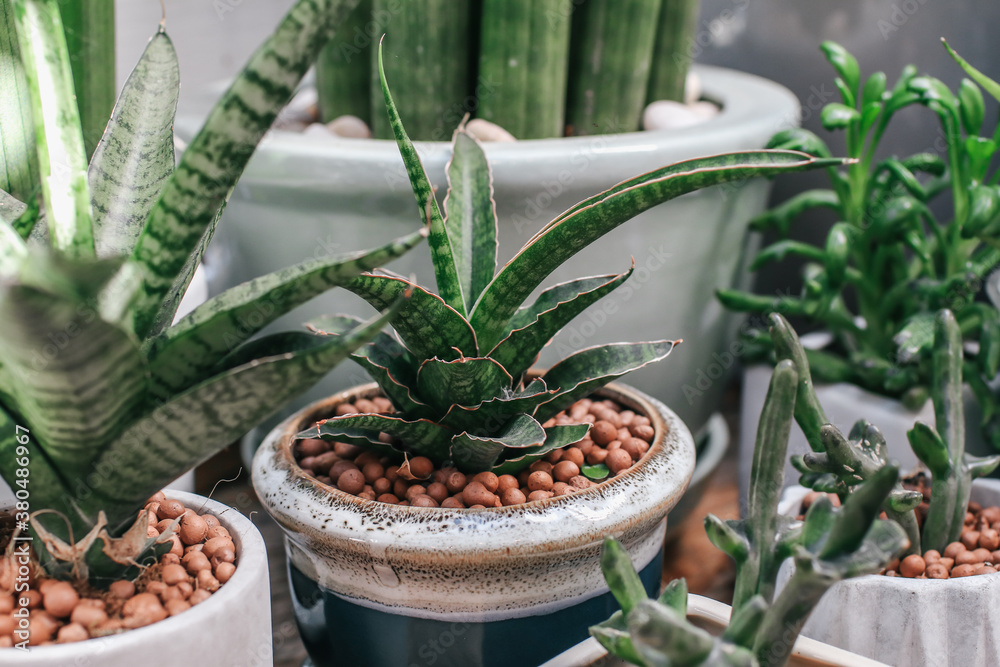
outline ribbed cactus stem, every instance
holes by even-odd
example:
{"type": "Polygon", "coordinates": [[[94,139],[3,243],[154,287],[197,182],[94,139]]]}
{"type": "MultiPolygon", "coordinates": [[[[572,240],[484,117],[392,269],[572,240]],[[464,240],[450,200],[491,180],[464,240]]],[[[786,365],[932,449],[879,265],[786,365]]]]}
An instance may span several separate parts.
{"type": "MultiPolygon", "coordinates": [[[[385,73],[392,86],[399,113],[412,140],[448,141],[466,113],[474,113],[485,96],[500,93],[486,85],[470,85],[470,55],[475,32],[471,20],[473,3],[450,0],[373,0],[373,16],[389,16],[385,29],[384,60],[385,73]]],[[[379,77],[373,75],[371,92],[373,134],[378,139],[392,139],[394,135],[386,113],[378,111],[384,109],[384,97],[379,77]]],[[[372,72],[377,72],[377,53],[373,50],[372,72]]]]}
{"type": "Polygon", "coordinates": [[[820,428],[829,422],[815,392],[806,353],[795,331],[783,316],[773,312],[770,316],[770,332],[777,358],[792,361],[798,374],[798,388],[796,397],[795,418],[813,451],[824,452],[820,436],[820,428]]]}
{"type": "Polygon", "coordinates": [[[630,132],[638,129],[645,101],[661,0],[584,0],[574,6],[567,108],[567,130],[574,135],[588,135],[630,132]]]}
{"type": "MultiPolygon", "coordinates": [[[[392,16],[387,14],[375,18],[372,11],[372,0],[361,0],[319,55],[316,64],[316,81],[321,121],[326,122],[343,115],[352,115],[360,118],[371,126],[372,50],[384,31],[388,28],[392,16]]],[[[378,108],[382,114],[382,104],[378,108]]]]}
{"type": "Polygon", "coordinates": [[[114,0],[60,0],[60,9],[71,61],[74,83],[83,131],[84,141],[88,157],[92,154],[102,136],[115,103],[117,92],[115,65],[115,15],[114,0]]]}
{"type": "Polygon", "coordinates": [[[792,362],[784,359],[776,367],[773,373],[758,427],[751,473],[747,511],[748,535],[751,547],[749,555],[737,574],[733,604],[734,608],[739,608],[759,592],[768,601],[773,593],[774,581],[762,581],[761,572],[771,572],[770,562],[778,528],[779,514],[777,509],[783,487],[785,461],[799,377],[792,362]]]}
{"type": "Polygon", "coordinates": [[[483,0],[480,40],[479,77],[496,90],[496,94],[482,97],[477,117],[499,124],[519,139],[551,138],[564,135],[572,0],[483,0]]]}
{"type": "Polygon", "coordinates": [[[693,56],[692,49],[695,45],[694,37],[698,15],[700,0],[663,0],[660,15],[647,95],[647,103],[658,100],[684,101],[686,80],[693,56]]]}

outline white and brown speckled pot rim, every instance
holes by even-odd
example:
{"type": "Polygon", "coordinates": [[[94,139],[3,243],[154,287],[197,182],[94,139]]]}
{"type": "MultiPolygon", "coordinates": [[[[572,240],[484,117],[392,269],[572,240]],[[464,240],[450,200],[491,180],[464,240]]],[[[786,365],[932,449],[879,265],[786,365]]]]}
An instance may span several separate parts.
{"type": "Polygon", "coordinates": [[[515,506],[474,510],[397,506],[365,500],[316,481],[296,464],[291,447],[295,434],[334,412],[335,405],[377,392],[377,384],[357,387],[312,404],[283,422],[268,435],[253,460],[253,483],[262,502],[286,533],[289,558],[301,571],[330,591],[365,606],[426,617],[449,619],[457,612],[483,619],[529,615],[606,591],[599,567],[600,544],[607,534],[620,538],[639,569],[651,562],[662,545],[665,517],[686,489],[696,464],[693,436],[681,420],[661,402],[623,385],[610,384],[599,394],[651,418],[655,438],[646,456],[624,474],[583,492],[515,506]]]}

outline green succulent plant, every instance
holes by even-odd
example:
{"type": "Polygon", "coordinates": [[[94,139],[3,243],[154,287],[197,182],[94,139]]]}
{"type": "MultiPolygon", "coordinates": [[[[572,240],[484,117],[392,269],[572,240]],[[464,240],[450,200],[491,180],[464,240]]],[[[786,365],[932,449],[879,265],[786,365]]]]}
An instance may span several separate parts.
{"type": "MultiPolygon", "coordinates": [[[[439,295],[405,278],[383,273],[362,275],[344,286],[380,309],[406,292],[412,295],[389,319],[400,339],[385,334],[352,355],[376,381],[398,411],[393,415],[365,414],[330,417],[297,436],[352,443],[398,458],[400,451],[380,440],[380,432],[396,438],[408,454],[425,456],[440,464],[449,461],[466,472],[514,473],[553,450],[581,440],[589,425],[543,425],[560,411],[625,373],[668,356],[676,343],[670,340],[591,347],[569,356],[538,377],[527,374],[542,347],[575,316],[622,284],[630,274],[587,277],[553,286],[525,306],[525,301],[550,273],[584,247],[641,212],[672,198],[713,184],[822,166],[831,162],[785,151],[740,153],[685,161],[633,178],[576,205],[546,225],[505,265],[497,271],[497,225],[490,169],[480,144],[460,127],[456,132],[448,170],[449,187],[442,216],[422,164],[404,129],[383,73],[380,69],[386,108],[413,188],[420,217],[429,221],[431,251],[439,295]]],[[[329,317],[312,322],[317,329],[335,334],[353,321],[344,317],[329,317]]]]}
{"type": "MultiPolygon", "coordinates": [[[[813,375],[822,382],[849,382],[876,393],[897,398],[913,408],[923,405],[931,391],[933,322],[939,309],[953,310],[968,346],[964,376],[983,409],[985,434],[1000,448],[1000,402],[987,385],[1000,368],[1000,314],[995,307],[976,299],[986,277],[1000,262],[1000,175],[994,159],[1000,146],[1000,126],[986,122],[982,90],[1000,97],[1000,87],[956,57],[975,80],[963,80],[956,95],[939,80],[906,67],[890,89],[883,72],[876,72],[862,83],[857,62],[843,47],[828,41],[821,47],[838,75],[835,82],[843,100],[823,107],[822,122],[827,131],[845,131],[848,156],[857,160],[843,169],[829,168],[830,188],[805,191],[755,219],[753,228],[777,233],[780,240],[762,250],[751,267],[756,269],[794,256],[806,260],[802,293],[774,297],[724,289],[717,294],[726,308],[765,316],[772,311],[799,318],[830,331],[834,342],[825,349],[807,351],[813,375]],[[939,116],[944,144],[940,153],[924,152],[905,158],[876,159],[880,141],[900,110],[921,104],[939,116]],[[803,212],[828,208],[836,220],[821,246],[788,238],[793,224],[803,212]],[[950,212],[940,219],[931,206],[950,212]]],[[[819,156],[831,155],[823,139],[804,129],[790,129],[775,134],[768,147],[797,149],[819,156]]],[[[765,331],[750,334],[750,357],[765,358],[775,347],[765,331]]]]}
{"type": "Polygon", "coordinates": [[[670,583],[657,601],[649,600],[628,555],[614,539],[606,538],[602,554],[602,571],[622,610],[589,631],[613,655],[640,666],[780,667],[787,663],[801,628],[825,592],[839,580],[879,571],[908,544],[906,533],[896,522],[876,518],[900,479],[897,466],[884,465],[857,487],[837,509],[825,495],[811,505],[802,523],[777,513],[777,505],[784,483],[784,462],[800,379],[792,360],[782,360],[774,370],[758,428],[746,518],[724,521],[710,514],[704,522],[711,542],[736,560],[737,577],[731,620],[726,630],[717,638],[686,620],[687,586],[682,579],[670,583]],[[780,565],[791,557],[796,568],[784,588],[776,594],[776,581],[780,565]]]}
{"type": "Polygon", "coordinates": [[[423,229],[371,251],[313,259],[246,283],[211,299],[172,325],[177,306],[210,239],[227,197],[257,145],[311,63],[312,58],[356,0],[302,0],[296,4],[215,107],[175,168],[172,129],[179,79],[176,52],[161,25],[125,85],[103,137],[88,167],[57,0],[14,0],[17,29],[32,107],[43,187],[39,206],[0,192],[0,470],[0,474],[17,495],[17,520],[31,525],[44,564],[57,574],[87,576],[96,583],[132,567],[141,553],[166,546],[147,537],[142,505],[156,490],[221,449],[316,382],[349,353],[375,336],[401,304],[394,296],[385,300],[388,312],[334,340],[301,330],[248,340],[274,319],[312,298],[406,252],[427,236],[423,229]]]}

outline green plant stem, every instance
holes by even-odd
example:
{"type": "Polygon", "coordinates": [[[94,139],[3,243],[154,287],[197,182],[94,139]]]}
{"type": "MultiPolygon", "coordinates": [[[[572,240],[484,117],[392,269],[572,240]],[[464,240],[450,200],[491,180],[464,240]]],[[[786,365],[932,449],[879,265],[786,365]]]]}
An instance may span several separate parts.
{"type": "Polygon", "coordinates": [[[328,122],[342,115],[354,115],[371,125],[371,99],[370,92],[373,78],[371,69],[373,43],[380,38],[382,26],[373,20],[372,0],[361,0],[318,57],[316,65],[316,77],[319,109],[321,121],[328,122]]]}
{"type": "Polygon", "coordinates": [[[483,0],[479,74],[496,92],[481,99],[477,116],[500,125],[519,139],[531,139],[556,137],[564,135],[572,0],[483,0]]]}
{"type": "Polygon", "coordinates": [[[64,30],[69,51],[87,155],[91,156],[100,140],[115,103],[117,93],[115,64],[115,15],[114,0],[59,0],[64,30]]]}
{"type": "Polygon", "coordinates": [[[24,202],[34,195],[39,185],[37,156],[29,90],[22,62],[14,18],[12,0],[0,0],[0,89],[3,93],[0,97],[0,189],[24,202]]]}
{"type": "Polygon", "coordinates": [[[646,99],[647,103],[660,100],[684,101],[687,75],[692,59],[692,49],[695,45],[694,38],[698,15],[700,0],[662,0],[658,27],[646,99]]]}
{"type": "Polygon", "coordinates": [[[833,582],[822,578],[814,573],[803,572],[801,568],[797,568],[790,581],[777,597],[765,616],[754,643],[753,650],[760,667],[784,667],[794,647],[794,641],[811,612],[833,582]]]}

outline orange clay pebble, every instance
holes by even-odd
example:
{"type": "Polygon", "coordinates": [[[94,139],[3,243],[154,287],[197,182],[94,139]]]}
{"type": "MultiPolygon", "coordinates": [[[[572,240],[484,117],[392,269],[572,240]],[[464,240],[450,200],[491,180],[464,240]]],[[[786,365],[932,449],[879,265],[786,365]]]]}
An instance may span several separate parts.
{"type": "Polygon", "coordinates": [[[938,562],[946,568],[949,572],[953,567],[955,563],[954,559],[950,558],[942,557],[938,562]]]}
{"type": "Polygon", "coordinates": [[[191,604],[185,600],[181,599],[170,599],[164,603],[164,607],[169,616],[174,616],[191,608],[191,604]]]}
{"type": "Polygon", "coordinates": [[[410,473],[415,477],[419,479],[425,479],[431,476],[434,470],[434,466],[430,459],[422,456],[418,456],[409,460],[409,465],[410,473]]]}
{"type": "Polygon", "coordinates": [[[59,628],[57,635],[57,643],[69,643],[83,641],[90,638],[89,633],[85,627],[77,623],[71,623],[59,628]]]}
{"type": "Polygon", "coordinates": [[[166,618],[167,614],[156,595],[145,591],[136,595],[129,599],[123,607],[122,612],[125,617],[124,623],[126,627],[133,628],[145,626],[166,618]]]}
{"type": "Polygon", "coordinates": [[[487,471],[479,473],[473,477],[473,481],[476,481],[480,483],[491,493],[495,493],[499,487],[499,479],[497,475],[487,471]]]}
{"type": "Polygon", "coordinates": [[[546,461],[536,461],[528,467],[529,472],[545,472],[551,474],[554,467],[552,464],[546,461]]]}
{"type": "Polygon", "coordinates": [[[580,466],[573,461],[565,460],[556,464],[553,470],[553,477],[560,482],[568,482],[571,478],[580,474],[580,466]]]}
{"type": "Polygon", "coordinates": [[[1000,546],[1000,533],[997,531],[990,528],[980,531],[978,546],[991,551],[997,550],[1000,546]]]}
{"type": "Polygon", "coordinates": [[[376,499],[377,501],[388,504],[399,504],[399,498],[393,494],[389,493],[379,495],[376,499]]]}
{"type": "Polygon", "coordinates": [[[527,499],[525,495],[519,488],[516,487],[512,488],[507,488],[502,491],[500,497],[503,506],[507,506],[521,504],[527,501],[527,499]]]}
{"type": "Polygon", "coordinates": [[[960,540],[965,547],[971,550],[977,548],[980,535],[979,531],[971,530],[967,530],[962,532],[960,540]]]}
{"type": "Polygon", "coordinates": [[[530,502],[538,500],[544,500],[552,497],[553,495],[551,491],[541,490],[535,490],[530,493],[527,497],[527,501],[530,502]]]}
{"type": "MultiPolygon", "coordinates": [[[[96,606],[85,604],[78,604],[74,609],[70,618],[71,622],[79,624],[84,627],[89,628],[107,620],[107,614],[103,609],[96,606]]],[[[4,634],[0,631],[0,635],[4,634]]]]}
{"type": "Polygon", "coordinates": [[[971,564],[961,564],[955,566],[951,571],[951,577],[953,578],[969,576],[973,574],[975,570],[974,566],[971,564]]]}
{"type": "Polygon", "coordinates": [[[956,566],[969,565],[976,564],[980,562],[972,551],[967,550],[960,553],[955,559],[956,566]]]}
{"type": "Polygon", "coordinates": [[[357,494],[363,490],[365,483],[365,477],[363,473],[355,467],[344,471],[337,479],[337,486],[340,490],[350,494],[357,494]]]}
{"type": "Polygon", "coordinates": [[[563,450],[564,452],[560,462],[571,462],[581,467],[585,461],[585,454],[577,445],[563,450]]]}
{"type": "Polygon", "coordinates": [[[198,588],[206,590],[210,592],[214,592],[218,589],[220,585],[218,581],[209,570],[201,570],[196,577],[198,588]]]}
{"type": "Polygon", "coordinates": [[[217,537],[225,537],[231,540],[231,535],[225,527],[221,525],[217,525],[211,526],[209,528],[208,534],[206,539],[211,539],[217,537]]]}
{"type": "Polygon", "coordinates": [[[445,499],[441,502],[441,508],[464,508],[465,506],[463,501],[459,497],[455,496],[452,496],[445,499]]]}
{"type": "Polygon", "coordinates": [[[206,542],[202,551],[209,559],[215,556],[217,550],[226,547],[231,549],[235,549],[233,542],[230,538],[221,536],[210,539],[206,542]]]}
{"type": "Polygon", "coordinates": [[[945,557],[954,559],[961,553],[967,550],[964,544],[960,542],[952,542],[946,546],[942,556],[945,557]]]}
{"type": "Polygon", "coordinates": [[[976,559],[976,563],[992,563],[992,555],[990,551],[984,548],[977,548],[972,551],[973,555],[976,559]]]}
{"type": "Polygon", "coordinates": [[[119,599],[126,600],[134,596],[135,594],[135,587],[133,582],[129,581],[116,581],[109,585],[109,591],[112,596],[119,599]]]}
{"type": "Polygon", "coordinates": [[[632,458],[626,451],[619,449],[608,452],[605,462],[608,468],[613,474],[617,474],[631,467],[632,463],[632,458]]]}
{"type": "Polygon", "coordinates": [[[530,474],[528,478],[528,487],[531,492],[540,491],[549,491],[553,485],[553,481],[552,477],[548,472],[540,471],[535,471],[530,474]]]}
{"type": "Polygon", "coordinates": [[[456,471],[449,474],[444,483],[450,494],[460,494],[467,485],[467,478],[463,473],[456,471]]]}
{"type": "Polygon", "coordinates": [[[933,563],[938,562],[941,558],[941,554],[936,550],[932,549],[925,552],[923,556],[925,562],[929,565],[933,563]]]}
{"type": "Polygon", "coordinates": [[[602,420],[595,423],[590,432],[590,436],[595,444],[603,446],[616,439],[617,435],[617,429],[612,423],[602,420]]]}
{"type": "Polygon", "coordinates": [[[516,489],[520,487],[517,479],[515,476],[509,474],[505,474],[498,477],[498,486],[497,491],[501,493],[508,489],[516,489]]]}
{"type": "Polygon", "coordinates": [[[191,605],[195,605],[200,603],[206,600],[211,596],[211,592],[202,588],[194,590],[188,599],[188,601],[191,605]]]}
{"type": "Polygon", "coordinates": [[[435,508],[439,506],[439,503],[429,495],[422,493],[411,498],[411,505],[415,507],[428,507],[435,508]]]}
{"type": "Polygon", "coordinates": [[[949,573],[946,567],[939,562],[935,562],[927,565],[925,572],[926,577],[930,579],[945,579],[949,578],[949,573]]]}
{"type": "Polygon", "coordinates": [[[218,564],[214,571],[215,577],[219,582],[220,584],[224,584],[229,581],[229,580],[235,572],[236,568],[234,564],[230,562],[223,562],[218,564]]]}
{"type": "Polygon", "coordinates": [[[903,577],[912,578],[916,577],[924,573],[926,569],[926,562],[919,554],[911,554],[902,560],[899,567],[899,572],[903,577]]]}
{"type": "Polygon", "coordinates": [[[468,506],[481,505],[485,507],[490,507],[494,506],[495,495],[489,492],[483,484],[479,482],[473,481],[466,485],[462,493],[462,500],[468,506]]]}
{"type": "Polygon", "coordinates": [[[210,568],[210,563],[208,558],[202,551],[194,551],[185,555],[181,562],[188,573],[195,575],[198,571],[210,568]]]}
{"type": "Polygon", "coordinates": [[[161,570],[161,581],[169,586],[172,586],[178,584],[182,581],[187,580],[187,573],[182,565],[174,564],[163,566],[161,570]]]}

